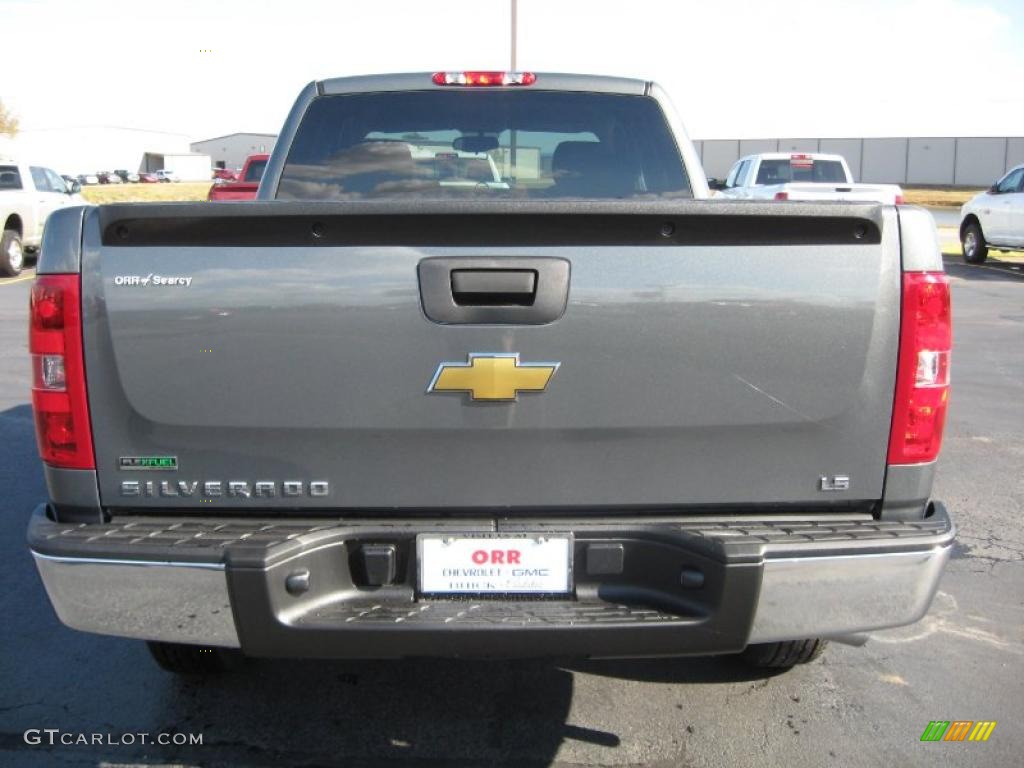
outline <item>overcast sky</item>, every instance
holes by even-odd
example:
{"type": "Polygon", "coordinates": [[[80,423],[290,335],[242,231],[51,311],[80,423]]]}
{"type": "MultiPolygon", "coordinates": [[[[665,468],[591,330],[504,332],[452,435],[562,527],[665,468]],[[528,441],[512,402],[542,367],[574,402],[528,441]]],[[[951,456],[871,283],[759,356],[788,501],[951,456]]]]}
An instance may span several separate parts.
{"type": "MultiPolygon", "coordinates": [[[[922,135],[1024,135],[1024,0],[629,0],[519,0],[519,69],[610,74],[656,79],[667,89],[693,138],[922,135]]],[[[289,0],[0,0],[3,56],[0,68],[0,100],[20,117],[24,129],[110,124],[175,132],[199,139],[239,131],[277,132],[298,89],[312,79],[364,73],[507,67],[509,59],[509,0],[387,0],[289,0]]]]}

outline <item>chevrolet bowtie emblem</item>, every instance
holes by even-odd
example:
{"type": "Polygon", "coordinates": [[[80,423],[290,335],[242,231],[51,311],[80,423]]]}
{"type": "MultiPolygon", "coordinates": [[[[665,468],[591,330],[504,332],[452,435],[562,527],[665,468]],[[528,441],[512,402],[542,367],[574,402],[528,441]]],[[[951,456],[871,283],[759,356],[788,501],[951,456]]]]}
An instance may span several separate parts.
{"type": "Polygon", "coordinates": [[[446,392],[468,392],[474,401],[516,401],[519,392],[543,392],[558,368],[560,363],[520,363],[518,353],[498,353],[494,354],[469,354],[467,363],[449,362],[440,364],[428,388],[427,393],[446,392]]]}

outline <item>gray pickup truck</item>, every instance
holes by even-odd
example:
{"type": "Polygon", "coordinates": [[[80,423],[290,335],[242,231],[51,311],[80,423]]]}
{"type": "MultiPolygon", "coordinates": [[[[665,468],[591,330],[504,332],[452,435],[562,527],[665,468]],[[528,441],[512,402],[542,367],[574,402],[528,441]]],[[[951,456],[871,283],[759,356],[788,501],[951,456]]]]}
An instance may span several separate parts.
{"type": "Polygon", "coordinates": [[[302,91],[283,128],[255,202],[115,205],[58,210],[47,226],[30,308],[34,413],[50,499],[33,513],[27,539],[59,619],[79,630],[144,639],[161,665],[177,673],[211,671],[236,657],[392,658],[408,656],[674,656],[739,653],[755,664],[785,668],[817,656],[827,638],[853,640],[865,631],[915,622],[928,610],[956,533],[945,507],[929,498],[946,408],[951,340],[949,289],[930,215],[914,208],[860,203],[765,203],[710,200],[699,160],[661,90],[653,82],[557,74],[447,72],[315,81],[302,91]]]}

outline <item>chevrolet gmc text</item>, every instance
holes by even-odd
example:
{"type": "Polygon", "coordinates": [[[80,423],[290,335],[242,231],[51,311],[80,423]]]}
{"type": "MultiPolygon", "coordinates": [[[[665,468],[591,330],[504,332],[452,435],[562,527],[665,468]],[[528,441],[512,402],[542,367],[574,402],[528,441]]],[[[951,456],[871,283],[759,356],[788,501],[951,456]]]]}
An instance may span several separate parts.
{"type": "Polygon", "coordinates": [[[955,526],[930,493],[946,408],[951,338],[949,292],[932,219],[921,209],[862,203],[770,203],[710,200],[698,158],[660,88],[651,82],[558,74],[443,72],[327,80],[303,89],[284,126],[254,201],[229,205],[147,204],[64,208],[47,225],[31,303],[34,413],[50,499],[32,514],[28,541],[54,609],[70,628],[147,640],[159,663],[179,673],[214,668],[232,654],[320,658],[563,655],[606,657],[742,653],[756,664],[784,667],[815,657],[826,639],[914,622],[927,611],[951,549],[955,526]]]}

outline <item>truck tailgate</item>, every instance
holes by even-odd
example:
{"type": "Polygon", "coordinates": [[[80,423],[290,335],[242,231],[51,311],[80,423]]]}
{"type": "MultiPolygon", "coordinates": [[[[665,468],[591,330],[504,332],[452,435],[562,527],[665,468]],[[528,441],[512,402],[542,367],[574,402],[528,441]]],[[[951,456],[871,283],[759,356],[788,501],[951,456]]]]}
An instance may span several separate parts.
{"type": "Polygon", "coordinates": [[[533,510],[786,505],[816,507],[877,500],[882,495],[897,355],[900,259],[895,209],[856,204],[788,205],[706,202],[430,205],[242,203],[232,206],[109,206],[87,213],[82,261],[87,381],[102,502],[108,507],[336,512],[343,510],[533,510]],[[426,257],[560,258],[570,263],[568,304],[560,318],[544,324],[440,324],[424,314],[417,266],[426,257]],[[467,394],[427,392],[438,366],[486,353],[518,353],[521,362],[560,363],[544,392],[523,393],[513,402],[474,402],[467,394]]]}

